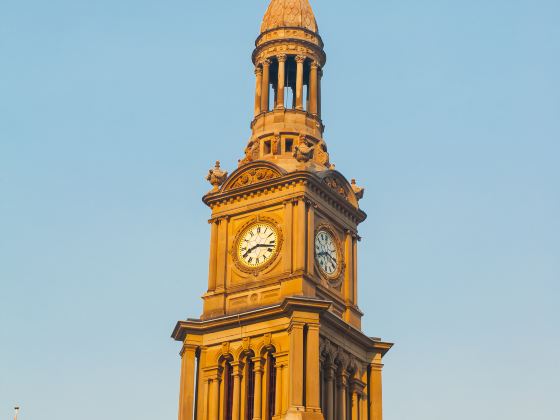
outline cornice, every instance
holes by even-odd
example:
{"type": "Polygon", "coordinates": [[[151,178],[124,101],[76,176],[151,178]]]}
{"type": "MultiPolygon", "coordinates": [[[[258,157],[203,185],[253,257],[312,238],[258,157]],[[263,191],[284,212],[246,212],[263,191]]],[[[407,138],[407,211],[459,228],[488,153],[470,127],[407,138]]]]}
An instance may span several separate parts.
{"type": "Polygon", "coordinates": [[[354,341],[364,346],[369,352],[380,353],[382,357],[393,347],[394,343],[384,342],[377,338],[367,336],[360,330],[347,323],[336,315],[330,312],[324,312],[322,316],[321,322],[329,326],[340,333],[342,335],[348,337],[354,341]]]}
{"type": "Polygon", "coordinates": [[[252,54],[252,60],[253,64],[257,65],[257,57],[260,52],[271,46],[286,44],[291,43],[296,43],[301,45],[315,52],[319,61],[320,67],[324,67],[327,61],[327,57],[322,47],[312,42],[298,38],[291,37],[287,38],[281,38],[273,39],[269,40],[257,45],[255,49],[252,54]]]}
{"type": "Polygon", "coordinates": [[[252,323],[261,321],[272,318],[283,317],[289,317],[293,312],[298,310],[316,313],[325,313],[330,307],[332,303],[327,301],[309,298],[297,297],[291,297],[285,299],[281,304],[257,309],[239,314],[232,315],[206,320],[190,319],[186,321],[179,321],[176,325],[171,336],[177,341],[184,341],[188,333],[196,335],[252,323]]]}
{"type": "MultiPolygon", "coordinates": [[[[328,203],[332,205],[338,210],[343,212],[358,224],[364,221],[367,217],[366,213],[353,205],[326,185],[320,177],[312,172],[304,171],[295,171],[274,179],[267,180],[231,190],[205,195],[202,200],[207,205],[212,208],[218,205],[243,199],[277,189],[285,186],[301,184],[307,185],[320,194],[328,203]]],[[[305,198],[309,200],[309,197],[303,194],[301,198],[305,198]]]]}
{"type": "MultiPolygon", "coordinates": [[[[310,30],[306,28],[295,26],[284,26],[280,27],[277,27],[269,29],[261,33],[257,38],[255,42],[255,46],[259,48],[259,43],[263,37],[271,33],[282,30],[291,30],[300,31],[312,36],[312,37],[316,37],[319,42],[319,47],[324,49],[324,43],[321,36],[316,32],[310,30]]],[[[299,38],[294,38],[297,40],[302,40],[299,38]]],[[[280,39],[289,39],[287,38],[277,38],[280,39]]]]}

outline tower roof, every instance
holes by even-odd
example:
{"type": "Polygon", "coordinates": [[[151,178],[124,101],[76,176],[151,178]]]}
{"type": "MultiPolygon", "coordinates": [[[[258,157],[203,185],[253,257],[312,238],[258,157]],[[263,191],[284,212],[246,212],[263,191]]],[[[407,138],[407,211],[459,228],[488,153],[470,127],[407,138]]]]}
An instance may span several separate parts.
{"type": "Polygon", "coordinates": [[[303,28],[318,33],[318,26],[312,9],[309,0],[272,0],[264,16],[261,28],[261,33],[277,28],[286,27],[296,27],[303,28]]]}

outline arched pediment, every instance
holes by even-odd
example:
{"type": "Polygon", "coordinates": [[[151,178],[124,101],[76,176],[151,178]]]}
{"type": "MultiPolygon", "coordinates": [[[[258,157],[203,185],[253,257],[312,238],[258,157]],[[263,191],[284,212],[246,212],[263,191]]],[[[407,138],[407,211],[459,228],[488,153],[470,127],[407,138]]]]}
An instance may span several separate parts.
{"type": "Polygon", "coordinates": [[[329,170],[318,174],[324,184],[325,184],[329,187],[336,193],[342,197],[355,207],[358,208],[358,200],[352,186],[344,176],[339,172],[335,170],[329,170]]]}
{"type": "Polygon", "coordinates": [[[285,171],[276,165],[266,161],[254,161],[236,170],[223,185],[221,191],[224,192],[244,187],[273,179],[278,178],[284,175],[285,171]]]}

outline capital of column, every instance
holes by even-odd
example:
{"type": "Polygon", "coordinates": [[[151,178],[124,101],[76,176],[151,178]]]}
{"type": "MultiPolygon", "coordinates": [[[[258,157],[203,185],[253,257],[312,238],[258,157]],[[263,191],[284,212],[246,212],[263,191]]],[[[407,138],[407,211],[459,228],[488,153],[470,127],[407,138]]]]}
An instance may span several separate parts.
{"type": "Polygon", "coordinates": [[[295,58],[296,63],[304,63],[307,58],[306,56],[302,55],[297,55],[295,58]]]}
{"type": "Polygon", "coordinates": [[[356,395],[361,395],[363,392],[366,385],[362,382],[358,380],[354,379],[355,380],[352,380],[350,384],[350,388],[351,392],[358,394],[356,395]]]}
{"type": "Polygon", "coordinates": [[[205,377],[207,382],[213,381],[217,381],[221,379],[223,368],[219,367],[214,367],[205,369],[204,370],[205,377]]]}
{"type": "Polygon", "coordinates": [[[197,347],[199,346],[190,344],[184,343],[180,353],[181,358],[184,354],[188,354],[190,353],[192,354],[197,352],[195,351],[199,348],[197,347]]]}
{"type": "Polygon", "coordinates": [[[291,322],[288,328],[288,333],[290,333],[294,330],[298,330],[299,329],[303,330],[305,323],[298,321],[291,321],[291,322]]]}
{"type": "Polygon", "coordinates": [[[337,384],[339,388],[348,387],[348,373],[344,370],[343,370],[339,372],[339,375],[337,379],[337,384]]]}
{"type": "Polygon", "coordinates": [[[262,75],[263,71],[262,67],[259,65],[257,65],[254,70],[255,75],[262,75]]]}
{"type": "Polygon", "coordinates": [[[271,60],[269,59],[263,59],[261,63],[263,67],[269,67],[271,63],[271,60]]]}
{"type": "Polygon", "coordinates": [[[288,54],[280,54],[276,57],[279,63],[280,62],[286,62],[288,56],[286,55],[288,54]]]}
{"type": "Polygon", "coordinates": [[[319,64],[317,61],[313,60],[311,63],[311,68],[314,69],[320,69],[320,65],[319,64]]]}
{"type": "Polygon", "coordinates": [[[377,363],[374,363],[370,364],[371,369],[377,371],[382,371],[384,366],[384,364],[377,363]]]}
{"type": "Polygon", "coordinates": [[[234,363],[231,363],[233,377],[242,377],[243,375],[244,363],[242,362],[233,362],[234,363]]]}
{"type": "Polygon", "coordinates": [[[330,362],[325,365],[326,380],[331,380],[335,379],[336,375],[336,366],[334,363],[330,362]]]}

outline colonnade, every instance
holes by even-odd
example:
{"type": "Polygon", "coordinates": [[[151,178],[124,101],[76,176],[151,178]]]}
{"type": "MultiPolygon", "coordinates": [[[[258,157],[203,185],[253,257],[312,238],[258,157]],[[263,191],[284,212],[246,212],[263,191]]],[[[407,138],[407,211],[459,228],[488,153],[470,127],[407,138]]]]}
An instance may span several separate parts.
{"type": "Polygon", "coordinates": [[[350,372],[334,363],[323,363],[323,369],[322,392],[322,409],[325,416],[325,420],[368,420],[367,397],[367,390],[365,385],[362,380],[356,377],[356,372],[350,372]]]}
{"type": "Polygon", "coordinates": [[[321,109],[321,85],[322,71],[318,62],[302,55],[291,56],[286,54],[281,54],[268,58],[257,64],[255,70],[256,79],[255,116],[270,111],[270,87],[274,87],[275,100],[273,105],[275,109],[285,109],[285,89],[290,86],[294,92],[294,99],[291,107],[297,110],[304,110],[314,115],[320,115],[321,109]],[[294,72],[287,68],[287,64],[292,64],[292,58],[295,63],[295,80],[287,84],[287,75],[294,72]],[[304,105],[304,88],[307,84],[307,101],[304,105]],[[272,68],[278,80],[271,80],[272,68]]]}

